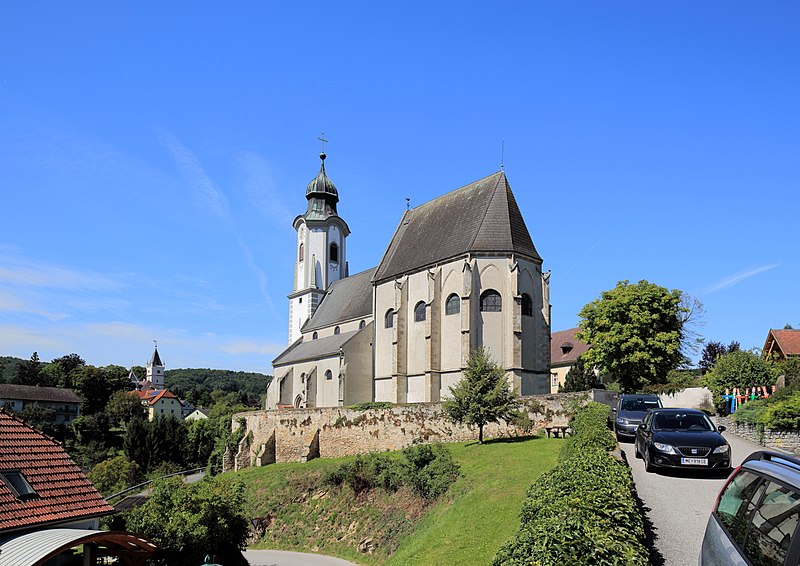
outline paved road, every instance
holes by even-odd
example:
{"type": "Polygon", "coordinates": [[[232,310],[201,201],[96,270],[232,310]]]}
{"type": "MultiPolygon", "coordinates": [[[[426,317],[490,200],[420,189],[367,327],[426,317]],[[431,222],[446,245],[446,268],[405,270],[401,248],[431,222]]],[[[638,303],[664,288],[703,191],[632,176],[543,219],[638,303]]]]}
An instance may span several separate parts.
{"type": "MultiPolygon", "coordinates": [[[[662,471],[650,474],[645,472],[643,461],[635,458],[633,443],[623,442],[621,446],[631,468],[639,496],[643,502],[648,519],[652,523],[655,551],[652,564],[668,566],[687,566],[696,564],[706,524],[718,493],[727,478],[707,472],[662,471]]],[[[728,433],[722,433],[731,445],[733,466],[739,465],[745,457],[762,447],[728,433]]]]}
{"type": "Polygon", "coordinates": [[[246,550],[243,553],[251,566],[356,566],[355,564],[341,559],[321,555],[302,553],[274,550],[246,550]]]}

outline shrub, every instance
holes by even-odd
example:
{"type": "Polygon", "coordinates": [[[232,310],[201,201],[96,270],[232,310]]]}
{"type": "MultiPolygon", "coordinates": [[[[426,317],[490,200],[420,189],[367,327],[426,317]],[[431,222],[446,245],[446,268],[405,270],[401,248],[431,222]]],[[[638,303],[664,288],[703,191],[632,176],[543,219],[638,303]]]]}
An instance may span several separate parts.
{"type": "Polygon", "coordinates": [[[136,484],[140,479],[140,472],[137,464],[129,460],[124,456],[120,455],[99,463],[92,468],[88,475],[89,479],[100,492],[107,495],[120,491],[128,487],[136,484]]]}
{"type": "Polygon", "coordinates": [[[459,476],[459,467],[453,460],[449,450],[441,444],[413,446],[401,451],[406,459],[402,460],[390,454],[381,454],[375,453],[357,457],[324,474],[322,480],[326,484],[336,486],[347,485],[357,494],[376,488],[380,488],[393,493],[403,485],[407,485],[420,496],[426,499],[435,499],[447,491],[452,483],[459,476]]]}
{"type": "Polygon", "coordinates": [[[748,423],[755,424],[767,407],[768,399],[760,399],[748,402],[739,406],[732,415],[733,420],[738,423],[748,423]]]}
{"type": "Polygon", "coordinates": [[[411,467],[409,482],[413,490],[422,497],[430,500],[435,499],[444,494],[459,475],[459,466],[452,458],[449,450],[443,444],[427,444],[413,446],[405,449],[403,452],[411,467]]]}
{"type": "MultiPolygon", "coordinates": [[[[783,399],[779,398],[775,402],[768,403],[763,411],[757,418],[757,423],[762,424],[765,428],[778,429],[800,429],[800,390],[791,395],[783,399]]],[[[750,403],[745,405],[746,408],[750,403]]]]}
{"type": "Polygon", "coordinates": [[[577,413],[572,423],[575,434],[566,441],[557,466],[541,476],[530,488],[521,512],[521,525],[516,537],[502,547],[494,559],[493,565],[511,566],[535,564],[541,566],[612,564],[638,565],[648,563],[648,553],[645,546],[643,521],[633,495],[635,489],[629,468],[608,453],[609,446],[617,446],[605,424],[610,407],[596,403],[590,403],[577,413]]]}

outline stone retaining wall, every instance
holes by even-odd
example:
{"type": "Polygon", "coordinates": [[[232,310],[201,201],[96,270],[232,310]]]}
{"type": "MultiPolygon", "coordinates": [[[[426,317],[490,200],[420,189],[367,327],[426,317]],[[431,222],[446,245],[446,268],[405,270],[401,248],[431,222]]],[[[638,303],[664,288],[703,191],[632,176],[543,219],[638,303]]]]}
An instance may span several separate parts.
{"type": "MultiPolygon", "coordinates": [[[[336,457],[380,451],[399,450],[417,442],[452,442],[478,440],[478,429],[450,423],[443,414],[441,403],[419,403],[362,411],[341,407],[257,411],[235,414],[232,425],[235,430],[243,419],[245,430],[236,454],[227,454],[224,460],[225,470],[264,465],[277,462],[306,461],[316,457],[336,457]]],[[[522,401],[530,422],[518,425],[504,423],[487,425],[484,429],[484,438],[523,436],[551,425],[567,425],[568,412],[589,401],[591,397],[586,393],[565,393],[522,397],[522,401]]]]}
{"type": "Polygon", "coordinates": [[[730,432],[755,443],[770,449],[776,449],[794,453],[800,453],[800,431],[794,430],[781,430],[765,429],[759,430],[758,426],[748,423],[738,423],[729,417],[717,417],[717,425],[722,425],[726,427],[726,432],[730,432]]]}

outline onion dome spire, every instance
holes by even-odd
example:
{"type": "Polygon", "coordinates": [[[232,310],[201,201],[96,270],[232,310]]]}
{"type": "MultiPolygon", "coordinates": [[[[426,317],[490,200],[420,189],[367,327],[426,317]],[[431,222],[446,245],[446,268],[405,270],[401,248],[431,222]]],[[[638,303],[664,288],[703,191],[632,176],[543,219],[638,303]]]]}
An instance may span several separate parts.
{"type": "Polygon", "coordinates": [[[319,172],[315,178],[311,180],[306,189],[306,197],[308,201],[308,209],[305,215],[306,219],[311,220],[323,220],[328,217],[333,216],[338,216],[336,208],[339,199],[337,190],[334,184],[326,174],[325,163],[326,155],[324,149],[320,154],[321,164],[319,172]]]}

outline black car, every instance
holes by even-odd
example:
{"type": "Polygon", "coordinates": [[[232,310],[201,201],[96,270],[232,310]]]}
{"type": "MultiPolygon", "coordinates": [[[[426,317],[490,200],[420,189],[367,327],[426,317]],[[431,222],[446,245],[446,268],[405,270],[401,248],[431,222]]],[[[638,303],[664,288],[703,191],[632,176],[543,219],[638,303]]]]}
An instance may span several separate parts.
{"type": "Polygon", "coordinates": [[[637,458],[644,458],[646,471],[651,472],[655,467],[674,468],[714,469],[728,471],[730,467],[731,457],[730,446],[720,433],[726,429],[722,426],[716,428],[706,414],[701,411],[693,409],[671,409],[651,409],[637,429],[635,439],[635,454],[637,458]]]}

